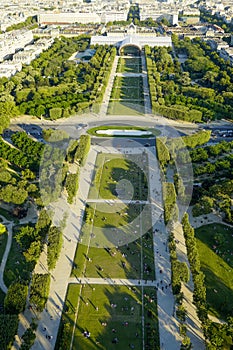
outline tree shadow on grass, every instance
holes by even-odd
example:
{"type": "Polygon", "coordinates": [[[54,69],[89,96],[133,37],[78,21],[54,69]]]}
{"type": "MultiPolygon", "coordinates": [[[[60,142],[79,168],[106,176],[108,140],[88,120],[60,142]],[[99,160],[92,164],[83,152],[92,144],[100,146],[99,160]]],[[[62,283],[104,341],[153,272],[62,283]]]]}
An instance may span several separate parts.
{"type": "Polygon", "coordinates": [[[206,294],[207,298],[207,303],[209,307],[209,311],[210,311],[217,317],[221,319],[226,320],[228,316],[233,316],[233,290],[227,286],[224,282],[220,277],[213,273],[213,271],[206,267],[203,267],[202,270],[205,275],[206,294]]]}

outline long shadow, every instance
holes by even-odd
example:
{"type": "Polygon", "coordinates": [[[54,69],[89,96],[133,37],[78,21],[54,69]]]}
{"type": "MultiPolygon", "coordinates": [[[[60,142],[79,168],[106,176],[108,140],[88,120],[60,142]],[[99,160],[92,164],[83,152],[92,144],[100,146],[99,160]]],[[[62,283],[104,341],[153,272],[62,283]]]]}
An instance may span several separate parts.
{"type": "Polygon", "coordinates": [[[74,264],[73,260],[67,255],[65,253],[65,255],[71,266],[75,265],[74,264]]]}
{"type": "Polygon", "coordinates": [[[212,224],[208,224],[201,227],[195,230],[195,236],[199,239],[205,244],[213,251],[219,255],[220,255],[222,260],[233,269],[233,258],[231,254],[233,250],[232,232],[232,228],[227,226],[223,224],[214,223],[212,224]]]}
{"type": "Polygon", "coordinates": [[[227,320],[227,316],[233,316],[233,289],[229,288],[220,277],[216,275],[213,271],[206,267],[203,267],[202,270],[205,275],[206,295],[207,302],[209,309],[216,317],[220,317],[220,319],[227,320]]]}

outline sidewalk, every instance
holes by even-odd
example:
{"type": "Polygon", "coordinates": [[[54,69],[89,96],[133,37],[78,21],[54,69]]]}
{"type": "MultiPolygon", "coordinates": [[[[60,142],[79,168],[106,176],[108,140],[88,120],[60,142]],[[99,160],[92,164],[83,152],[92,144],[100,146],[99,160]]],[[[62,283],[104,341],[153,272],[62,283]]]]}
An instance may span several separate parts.
{"type": "Polygon", "coordinates": [[[107,112],[110,98],[116,72],[117,67],[118,63],[119,56],[116,55],[113,63],[112,68],[107,86],[104,94],[103,101],[102,105],[101,106],[99,114],[102,116],[108,115],[107,114],[107,112]]]}
{"type": "Polygon", "coordinates": [[[154,250],[155,269],[156,273],[156,279],[160,281],[157,295],[158,315],[160,343],[161,349],[170,350],[180,350],[181,340],[179,333],[179,324],[174,315],[174,311],[175,299],[171,291],[168,297],[165,286],[171,286],[171,271],[169,251],[168,251],[167,246],[168,234],[164,223],[162,197],[162,189],[160,169],[156,154],[155,147],[147,150],[149,167],[150,193],[152,209],[151,211],[152,215],[154,250]]]}

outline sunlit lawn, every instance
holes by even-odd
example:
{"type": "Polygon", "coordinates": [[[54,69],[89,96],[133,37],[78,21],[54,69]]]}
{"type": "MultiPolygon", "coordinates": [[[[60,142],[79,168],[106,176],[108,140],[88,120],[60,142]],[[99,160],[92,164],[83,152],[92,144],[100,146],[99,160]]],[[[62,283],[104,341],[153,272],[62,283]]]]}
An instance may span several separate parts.
{"type": "Polygon", "coordinates": [[[141,90],[137,87],[119,87],[115,89],[113,94],[111,98],[111,101],[118,100],[139,100],[143,101],[141,90]]]}
{"type": "Polygon", "coordinates": [[[121,114],[130,115],[139,115],[145,112],[144,106],[143,91],[142,77],[121,77],[117,76],[115,78],[107,113],[111,115],[123,115],[121,114]]]}
{"type": "Polygon", "coordinates": [[[149,205],[145,208],[138,204],[126,206],[122,211],[115,210],[115,205],[111,206],[112,212],[102,212],[95,209],[99,206],[103,209],[102,203],[93,203],[86,209],[85,218],[88,223],[83,225],[81,235],[81,242],[77,248],[74,260],[74,267],[72,271],[72,275],[78,277],[94,277],[146,279],[155,280],[153,246],[152,233],[150,229],[151,223],[150,209],[149,205]],[[147,264],[147,268],[144,267],[143,263],[147,264]],[[143,210],[143,215],[140,211],[143,210]],[[92,221],[95,212],[94,220],[92,221]]]}
{"type": "MultiPolygon", "coordinates": [[[[142,327],[149,323],[154,331],[154,336],[157,346],[148,348],[159,349],[156,298],[155,292],[153,288],[145,288],[143,300],[145,317],[144,324],[142,318],[142,292],[140,287],[135,287],[100,285],[86,285],[81,288],[81,295],[79,296],[78,286],[74,285],[70,285],[66,300],[66,313],[62,318],[72,325],[73,325],[74,314],[78,303],[78,314],[72,349],[86,350],[99,349],[105,350],[120,349],[130,349],[129,344],[134,346],[134,350],[141,350],[143,342],[142,339],[143,334],[142,327]],[[83,336],[85,331],[90,333],[90,337],[83,336]]],[[[149,342],[148,331],[148,326],[145,332],[145,342],[149,342]]],[[[70,341],[72,332],[70,328],[70,341]]]]}
{"type": "Polygon", "coordinates": [[[112,199],[117,198],[118,194],[120,194],[120,198],[139,200],[137,199],[146,200],[148,196],[148,187],[146,170],[148,164],[147,155],[135,155],[123,156],[107,154],[99,154],[97,157],[95,166],[96,168],[93,183],[90,188],[89,198],[97,198],[112,199]]]}
{"type": "Polygon", "coordinates": [[[231,314],[233,309],[233,232],[232,228],[219,224],[209,224],[195,230],[197,241],[199,254],[201,262],[201,266],[206,278],[207,298],[207,302],[210,308],[210,312],[222,319],[226,319],[227,315],[231,314]]]}
{"type": "Polygon", "coordinates": [[[117,72],[124,73],[124,72],[131,73],[139,73],[142,71],[141,58],[132,58],[130,57],[126,58],[120,57],[119,60],[117,70],[117,72]]]}
{"type": "Polygon", "coordinates": [[[117,102],[119,101],[110,102],[108,106],[108,109],[107,114],[112,115],[141,115],[145,113],[145,111],[144,104],[140,104],[139,102],[141,101],[128,100],[130,101],[123,101],[117,102]]]}

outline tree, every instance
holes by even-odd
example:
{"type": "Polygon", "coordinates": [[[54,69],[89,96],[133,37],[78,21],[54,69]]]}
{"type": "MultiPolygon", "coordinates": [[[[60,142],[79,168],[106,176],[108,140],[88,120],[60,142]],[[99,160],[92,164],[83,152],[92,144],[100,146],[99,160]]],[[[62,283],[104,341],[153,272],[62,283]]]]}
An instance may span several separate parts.
{"type": "Polygon", "coordinates": [[[24,310],[25,309],[27,293],[28,293],[28,287],[25,285],[19,282],[13,282],[8,289],[6,296],[4,300],[4,307],[7,313],[12,314],[18,314],[24,310]]]}
{"type": "Polygon", "coordinates": [[[50,227],[48,234],[48,239],[47,258],[48,269],[53,269],[56,265],[56,263],[59,257],[62,246],[63,239],[62,237],[62,233],[60,229],[60,228],[53,226],[54,227],[50,227]]]}
{"type": "Polygon", "coordinates": [[[31,243],[29,248],[24,252],[23,253],[27,262],[37,262],[40,256],[41,250],[42,245],[40,241],[35,241],[31,243]]]}
{"type": "Polygon", "coordinates": [[[60,108],[51,108],[49,111],[49,115],[51,120],[55,120],[61,118],[62,114],[62,109],[60,108]]]}
{"type": "Polygon", "coordinates": [[[14,341],[15,335],[17,334],[18,324],[18,315],[4,314],[0,314],[0,340],[1,348],[5,350],[8,349],[10,349],[14,341]]]}
{"type": "Polygon", "coordinates": [[[0,235],[4,234],[6,231],[6,227],[2,224],[0,222],[0,235]]]}

